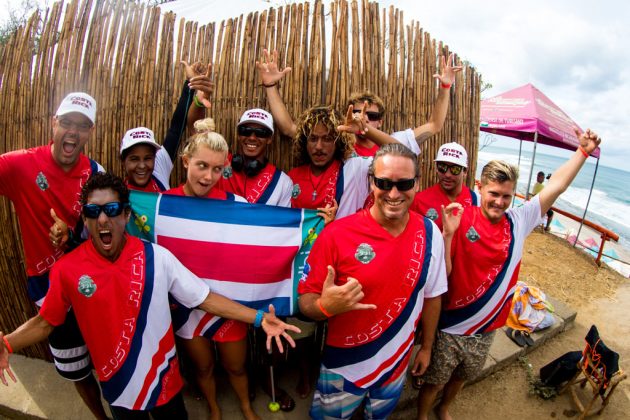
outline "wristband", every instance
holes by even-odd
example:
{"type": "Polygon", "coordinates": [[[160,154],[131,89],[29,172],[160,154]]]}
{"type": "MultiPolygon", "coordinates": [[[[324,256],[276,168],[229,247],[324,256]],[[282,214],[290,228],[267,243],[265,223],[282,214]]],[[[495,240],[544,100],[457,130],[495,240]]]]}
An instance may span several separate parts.
{"type": "Polygon", "coordinates": [[[206,108],[204,104],[200,102],[196,95],[194,96],[193,97],[193,101],[195,105],[199,108],[206,108]]]}
{"type": "Polygon", "coordinates": [[[3,336],[3,341],[5,346],[10,354],[13,353],[13,350],[6,337],[7,336],[3,336]]]}
{"type": "Polygon", "coordinates": [[[257,328],[261,327],[263,319],[264,313],[262,310],[257,310],[255,319],[253,325],[257,328]]]}
{"type": "Polygon", "coordinates": [[[326,311],[323,306],[319,297],[316,302],[318,306],[318,307],[323,314],[328,318],[332,317],[333,315],[326,311]]]}
{"type": "Polygon", "coordinates": [[[258,86],[262,86],[266,88],[270,88],[278,85],[278,82],[275,82],[271,84],[266,84],[262,83],[258,86]]]}
{"type": "Polygon", "coordinates": [[[582,154],[585,158],[588,158],[589,154],[586,152],[582,146],[579,146],[578,149],[582,154]]]}
{"type": "Polygon", "coordinates": [[[441,88],[448,89],[450,89],[452,85],[453,84],[447,84],[441,83],[441,88]]]}

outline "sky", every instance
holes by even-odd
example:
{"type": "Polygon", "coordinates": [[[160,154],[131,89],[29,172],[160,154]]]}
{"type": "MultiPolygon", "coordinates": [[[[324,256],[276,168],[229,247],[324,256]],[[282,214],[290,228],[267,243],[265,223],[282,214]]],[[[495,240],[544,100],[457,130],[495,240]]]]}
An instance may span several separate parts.
{"type": "MultiPolygon", "coordinates": [[[[501,0],[472,1],[468,0],[431,1],[421,0],[383,0],[378,3],[384,8],[393,5],[404,12],[405,23],[415,21],[434,38],[444,42],[463,59],[469,61],[492,87],[483,93],[482,98],[488,98],[530,82],[544,93],[582,127],[594,129],[603,138],[601,164],[630,171],[630,117],[630,54],[627,50],[630,39],[630,2],[603,0],[598,2],[582,0],[531,0],[527,1],[501,0]]],[[[179,0],[162,6],[162,10],[174,10],[179,16],[205,23],[282,5],[293,2],[282,0],[243,0],[228,2],[221,0],[179,0]]],[[[515,141],[501,139],[496,145],[514,146],[515,141]]],[[[7,8],[0,8],[0,19],[4,18],[7,8]]],[[[11,7],[22,0],[10,0],[7,4],[11,7]]]]}

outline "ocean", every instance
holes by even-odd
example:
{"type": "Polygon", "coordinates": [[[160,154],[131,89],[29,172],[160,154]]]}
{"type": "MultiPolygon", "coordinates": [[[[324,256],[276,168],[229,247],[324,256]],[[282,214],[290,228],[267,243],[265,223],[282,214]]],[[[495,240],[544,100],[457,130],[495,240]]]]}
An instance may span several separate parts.
{"type": "MultiPolygon", "coordinates": [[[[619,243],[625,248],[630,250],[630,172],[614,168],[606,167],[599,164],[586,219],[617,233],[620,237],[619,243]]],[[[597,161],[591,157],[587,161],[569,188],[559,197],[554,206],[580,216],[584,213],[597,161]]],[[[568,159],[572,152],[552,150],[553,154],[549,153],[549,147],[538,145],[536,153],[533,176],[530,191],[535,182],[537,172],[542,170],[546,174],[553,172],[568,159]],[[563,154],[558,157],[555,153],[563,154]]],[[[494,159],[503,160],[516,165],[518,161],[518,149],[503,147],[492,144],[485,147],[481,146],[479,152],[476,179],[480,177],[481,170],[486,163],[494,159]]],[[[520,162],[520,173],[517,188],[518,193],[525,194],[527,187],[532,158],[532,143],[524,142],[520,162]]]]}

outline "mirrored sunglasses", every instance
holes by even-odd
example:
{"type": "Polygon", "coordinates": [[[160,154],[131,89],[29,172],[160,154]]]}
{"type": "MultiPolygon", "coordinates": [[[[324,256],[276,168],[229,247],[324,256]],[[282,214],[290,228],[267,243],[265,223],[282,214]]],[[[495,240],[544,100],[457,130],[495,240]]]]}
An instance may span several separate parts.
{"type": "Polygon", "coordinates": [[[399,181],[394,181],[384,178],[373,177],[374,183],[377,188],[381,190],[388,191],[392,190],[395,185],[398,191],[403,192],[407,191],[413,188],[415,184],[416,178],[397,180],[399,181]]]}
{"type": "Polygon", "coordinates": [[[111,217],[115,217],[120,215],[125,209],[129,207],[128,203],[124,204],[120,202],[111,202],[103,205],[91,204],[87,204],[83,205],[83,214],[86,218],[93,219],[98,218],[101,212],[104,212],[106,216],[111,217]]]}
{"type": "Polygon", "coordinates": [[[272,133],[270,129],[260,127],[237,126],[237,132],[239,136],[249,137],[253,134],[259,138],[267,138],[271,137],[272,133]]]}
{"type": "MultiPolygon", "coordinates": [[[[369,121],[373,121],[372,122],[380,120],[382,116],[380,112],[370,111],[368,111],[365,113],[369,121]]],[[[363,110],[357,109],[353,109],[353,113],[361,113],[362,111],[363,110]]]]}
{"type": "Polygon", "coordinates": [[[448,165],[447,163],[441,162],[436,162],[436,167],[439,173],[443,174],[447,172],[447,170],[450,170],[451,174],[455,176],[459,175],[462,171],[464,167],[457,165],[448,165]]]}

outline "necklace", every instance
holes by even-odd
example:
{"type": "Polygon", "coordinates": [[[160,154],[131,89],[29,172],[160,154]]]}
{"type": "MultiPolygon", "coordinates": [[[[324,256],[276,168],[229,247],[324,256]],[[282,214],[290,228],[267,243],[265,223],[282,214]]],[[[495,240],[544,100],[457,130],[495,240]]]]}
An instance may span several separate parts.
{"type": "Polygon", "coordinates": [[[314,202],[317,198],[318,195],[317,190],[325,177],[324,176],[325,171],[321,173],[318,180],[316,185],[313,181],[313,176],[314,176],[313,172],[311,168],[309,168],[309,180],[311,184],[313,189],[312,196],[312,201],[314,202]]]}

